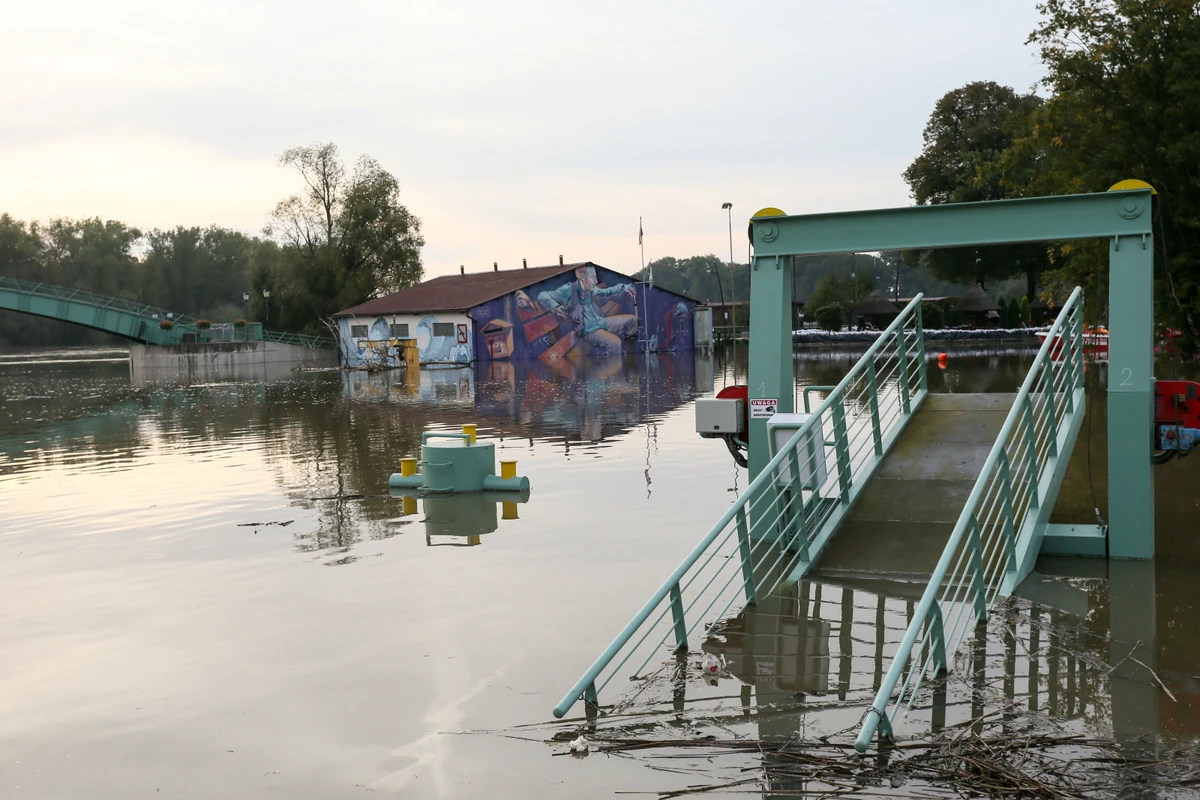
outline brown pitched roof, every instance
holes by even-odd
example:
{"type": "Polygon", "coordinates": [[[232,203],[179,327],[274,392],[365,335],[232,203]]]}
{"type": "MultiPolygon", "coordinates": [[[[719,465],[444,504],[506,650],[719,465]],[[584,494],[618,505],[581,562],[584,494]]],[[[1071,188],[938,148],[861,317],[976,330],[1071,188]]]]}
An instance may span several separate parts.
{"type": "Polygon", "coordinates": [[[900,310],[895,305],[885,298],[880,290],[876,289],[869,293],[854,311],[854,315],[865,316],[893,314],[898,314],[900,310]]]}
{"type": "Polygon", "coordinates": [[[370,316],[458,310],[465,310],[538,282],[575,269],[580,266],[595,265],[589,262],[566,264],[531,268],[440,276],[384,297],[374,299],[339,312],[333,316],[370,316]]]}
{"type": "Polygon", "coordinates": [[[970,313],[999,310],[999,306],[979,285],[972,285],[955,306],[957,311],[970,313]]]}

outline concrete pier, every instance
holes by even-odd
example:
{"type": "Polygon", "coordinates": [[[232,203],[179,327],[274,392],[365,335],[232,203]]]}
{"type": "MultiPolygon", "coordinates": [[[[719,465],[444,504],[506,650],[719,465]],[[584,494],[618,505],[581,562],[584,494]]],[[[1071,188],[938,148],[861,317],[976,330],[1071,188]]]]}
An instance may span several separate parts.
{"type": "Polygon", "coordinates": [[[199,344],[161,345],[130,344],[131,378],[135,384],[170,382],[190,382],[212,380],[261,380],[273,377],[282,377],[294,370],[337,366],[337,352],[331,349],[311,348],[265,341],[221,342],[199,344]]]}

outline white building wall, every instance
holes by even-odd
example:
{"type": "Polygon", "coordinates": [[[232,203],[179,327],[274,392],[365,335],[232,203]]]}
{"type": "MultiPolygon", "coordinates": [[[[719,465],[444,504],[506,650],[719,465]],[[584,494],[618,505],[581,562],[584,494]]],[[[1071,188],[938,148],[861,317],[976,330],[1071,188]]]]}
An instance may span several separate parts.
{"type": "Polygon", "coordinates": [[[365,317],[342,317],[337,320],[343,363],[349,366],[364,366],[373,343],[383,342],[392,338],[391,325],[408,325],[407,338],[416,338],[421,364],[470,364],[474,359],[474,335],[472,322],[464,312],[434,312],[421,314],[405,314],[365,317]]]}

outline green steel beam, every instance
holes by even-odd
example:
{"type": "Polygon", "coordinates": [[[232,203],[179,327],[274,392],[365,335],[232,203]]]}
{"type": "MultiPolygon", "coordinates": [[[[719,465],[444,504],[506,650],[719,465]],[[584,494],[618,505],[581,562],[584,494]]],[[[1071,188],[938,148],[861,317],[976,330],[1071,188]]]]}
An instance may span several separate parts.
{"type": "Polygon", "coordinates": [[[1152,233],[1150,214],[1141,212],[1150,206],[1150,191],[1141,190],[984,202],[951,204],[794,216],[752,218],[754,252],[756,256],[793,255],[960,247],[1104,237],[1152,233]]]}
{"type": "MultiPolygon", "coordinates": [[[[1153,257],[1151,189],[1141,188],[1090,194],[795,216],[763,216],[750,219],[755,258],[751,292],[754,313],[751,318],[750,398],[779,398],[779,411],[791,410],[792,374],[790,320],[780,318],[779,301],[790,303],[791,281],[781,280],[791,255],[947,248],[1093,238],[1110,239],[1110,258],[1108,428],[1109,463],[1122,466],[1109,472],[1109,556],[1119,558],[1152,559],[1154,551],[1153,486],[1150,457],[1153,414],[1153,257]]],[[[750,420],[750,470],[753,478],[768,460],[764,420],[750,420]]]]}
{"type": "MultiPolygon", "coordinates": [[[[1110,246],[1108,406],[1109,523],[1109,556],[1113,558],[1152,559],[1154,554],[1154,489],[1151,458],[1152,448],[1154,379],[1153,326],[1153,241],[1149,234],[1113,237],[1110,246]]],[[[1151,215],[1148,210],[1142,215],[1148,223],[1151,215]]]]}
{"type": "MultiPolygon", "coordinates": [[[[783,256],[760,257],[756,252],[752,265],[751,286],[751,306],[754,310],[749,325],[749,400],[767,399],[777,401],[777,413],[791,413],[794,409],[794,377],[791,328],[792,316],[792,258],[783,256]]],[[[773,457],[768,442],[766,418],[749,418],[749,473],[752,481],[773,457]]]]}

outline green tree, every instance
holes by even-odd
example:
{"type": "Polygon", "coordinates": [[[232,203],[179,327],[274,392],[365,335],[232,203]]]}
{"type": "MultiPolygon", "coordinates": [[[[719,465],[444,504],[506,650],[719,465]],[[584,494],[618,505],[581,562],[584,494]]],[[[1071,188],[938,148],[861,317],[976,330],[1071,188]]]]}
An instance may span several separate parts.
{"type": "Polygon", "coordinates": [[[817,313],[828,307],[835,307],[841,310],[844,322],[849,322],[853,311],[874,288],[874,280],[868,275],[861,273],[855,273],[854,277],[831,274],[824,277],[805,306],[817,309],[817,313]]]}
{"type": "Polygon", "coordinates": [[[265,231],[280,244],[285,252],[270,265],[260,265],[254,272],[255,294],[261,295],[261,288],[272,291],[272,306],[279,309],[278,321],[288,327],[312,331],[321,330],[323,319],[344,308],[414,284],[422,277],[420,221],[399,202],[400,189],[397,180],[370,157],[361,157],[352,173],[348,174],[333,142],[288,149],[280,158],[280,164],[295,169],[303,182],[302,192],[279,202],[265,231]]]}
{"type": "MultiPolygon", "coordinates": [[[[971,83],[945,94],[936,104],[923,133],[923,151],[902,174],[918,205],[998,200],[1018,195],[1004,183],[1005,155],[1015,139],[1028,131],[1032,115],[1042,102],[1035,94],[1023,95],[989,80],[971,83]]],[[[923,263],[940,279],[981,286],[1019,274],[1026,278],[1027,296],[1035,296],[1038,276],[1049,267],[1046,245],[952,248],[906,254],[909,263],[923,263]]]]}
{"type": "MultiPolygon", "coordinates": [[[[1161,319],[1184,329],[1194,341],[1200,305],[1200,148],[1200,19],[1193,0],[1047,0],[1038,7],[1044,18],[1028,41],[1038,47],[1047,75],[1044,83],[1052,95],[1033,115],[1033,123],[1006,158],[1005,179],[1028,194],[1054,194],[1102,191],[1125,177],[1144,180],[1156,188],[1159,211],[1155,241],[1157,309],[1161,319]],[[1023,170],[1027,164],[1037,164],[1037,170],[1023,170]]],[[[1106,281],[1107,242],[1076,242],[1057,246],[1054,280],[1065,287],[1078,283],[1091,286],[1106,281]]]]}

